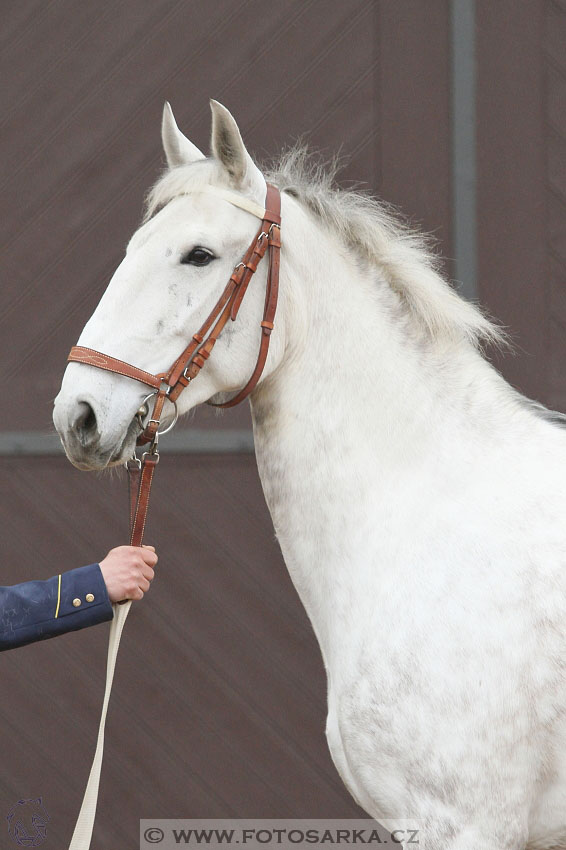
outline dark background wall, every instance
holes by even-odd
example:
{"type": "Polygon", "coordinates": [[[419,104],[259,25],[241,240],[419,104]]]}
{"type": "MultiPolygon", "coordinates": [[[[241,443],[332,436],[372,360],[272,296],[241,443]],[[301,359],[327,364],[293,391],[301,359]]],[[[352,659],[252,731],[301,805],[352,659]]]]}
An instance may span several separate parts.
{"type": "Polygon", "coordinates": [[[566,348],[566,5],[565,0],[528,0],[524,2],[477,0],[478,147],[478,249],[480,298],[510,330],[518,349],[515,356],[496,361],[507,378],[526,393],[548,405],[566,411],[566,382],[564,371],[566,348]]]}
{"type": "MultiPolygon", "coordinates": [[[[24,0],[4,7],[0,57],[0,207],[1,280],[0,361],[7,413],[2,431],[47,432],[68,349],[93,310],[140,219],[143,195],[163,166],[158,130],[163,100],[171,100],[179,124],[200,148],[208,149],[210,95],[222,101],[236,116],[249,149],[267,159],[302,135],[328,156],[340,150],[348,161],[341,179],[362,184],[401,208],[411,221],[436,235],[449,277],[454,274],[453,194],[452,22],[456,4],[443,0],[283,0],[275,5],[253,0],[131,0],[77,4],[67,0],[24,0]]],[[[147,599],[131,612],[123,641],[110,712],[94,847],[135,846],[140,816],[352,816],[358,812],[332,766],[324,739],[325,683],[319,652],[276,545],[251,454],[174,455],[164,447],[146,536],[160,551],[159,577],[147,599]]],[[[478,1],[476,5],[478,266],[480,299],[514,332],[519,352],[500,364],[506,376],[533,396],[566,409],[563,358],[566,160],[564,94],[566,5],[558,0],[478,1]]],[[[107,628],[101,627],[7,653],[1,659],[0,820],[18,798],[42,795],[52,819],[45,847],[63,847],[70,838],[89,770],[103,689],[107,628]]],[[[39,577],[101,558],[110,547],[125,541],[126,503],[123,478],[79,474],[60,456],[16,457],[0,456],[2,584],[39,577]]],[[[244,408],[215,419],[206,410],[185,426],[188,447],[195,427],[247,430],[250,418],[244,408]]]]}
{"type": "Polygon", "coordinates": [[[15,427],[47,429],[69,341],[74,341],[94,307],[139,220],[144,193],[163,167],[159,130],[164,99],[171,101],[179,124],[197,145],[208,150],[210,96],[216,97],[236,115],[247,144],[260,158],[272,156],[302,135],[329,157],[339,150],[348,162],[342,178],[380,192],[437,235],[450,257],[448,3],[377,3],[366,0],[282,2],[269,7],[257,0],[205,2],[198,0],[73,4],[64,0],[24,3],[11,6],[2,57],[2,103],[3,155],[0,175],[2,214],[0,225],[3,265],[3,309],[0,321],[0,351],[3,374],[14,380],[15,427]],[[31,392],[37,404],[27,403],[31,392]]]}

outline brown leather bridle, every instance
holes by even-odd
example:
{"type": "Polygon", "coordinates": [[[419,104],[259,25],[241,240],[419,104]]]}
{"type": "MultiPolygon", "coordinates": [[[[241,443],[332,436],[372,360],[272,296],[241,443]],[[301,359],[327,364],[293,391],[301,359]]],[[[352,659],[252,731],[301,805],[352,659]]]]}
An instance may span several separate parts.
{"type": "MultiPolygon", "coordinates": [[[[137,445],[150,444],[141,460],[134,456],[128,463],[130,491],[130,545],[140,546],[142,542],[154,469],[159,459],[157,448],[160,422],[166,398],[175,404],[182,391],[195,379],[209,357],[221,332],[229,320],[235,321],[250,281],[265,253],[269,250],[269,264],[259,352],[255,368],[246,385],[227,401],[213,405],[224,409],[235,406],[248,397],[257,385],[266,363],[278,300],[280,256],[280,192],[274,185],[267,184],[266,209],[262,211],[261,226],[243,258],[235,267],[223,292],[205,321],[167,372],[155,375],[116,358],[87,347],[74,346],[67,357],[68,361],[82,363],[131,378],[154,388],[155,402],[151,416],[137,440],[137,445]]],[[[234,196],[230,202],[240,206],[234,196]]],[[[249,209],[249,205],[242,203],[243,209],[249,209]]]]}

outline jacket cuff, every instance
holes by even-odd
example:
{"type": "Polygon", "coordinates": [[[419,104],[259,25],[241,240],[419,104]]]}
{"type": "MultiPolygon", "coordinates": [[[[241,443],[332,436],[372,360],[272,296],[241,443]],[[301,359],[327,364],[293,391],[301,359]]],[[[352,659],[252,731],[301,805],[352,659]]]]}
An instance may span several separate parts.
{"type": "Polygon", "coordinates": [[[91,564],[53,577],[45,581],[30,581],[12,587],[0,588],[0,650],[12,649],[33,642],[101,623],[112,619],[114,615],[99,564],[91,564]]]}
{"type": "Polygon", "coordinates": [[[84,615],[89,622],[100,622],[112,618],[113,611],[99,564],[97,563],[73,569],[62,574],[60,592],[56,609],[55,618],[63,618],[72,615],[84,615]]]}

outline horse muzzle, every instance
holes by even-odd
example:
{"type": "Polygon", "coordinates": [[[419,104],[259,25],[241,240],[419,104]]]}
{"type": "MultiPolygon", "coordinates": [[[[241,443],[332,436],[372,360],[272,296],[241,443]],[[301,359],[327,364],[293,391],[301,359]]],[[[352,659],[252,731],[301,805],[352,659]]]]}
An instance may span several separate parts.
{"type": "Polygon", "coordinates": [[[137,437],[140,431],[139,418],[137,414],[132,417],[124,432],[123,427],[118,434],[106,434],[95,404],[91,401],[81,400],[65,403],[57,398],[54,409],[53,420],[67,456],[71,463],[82,471],[101,470],[118,464],[122,464],[132,455],[137,437]]]}

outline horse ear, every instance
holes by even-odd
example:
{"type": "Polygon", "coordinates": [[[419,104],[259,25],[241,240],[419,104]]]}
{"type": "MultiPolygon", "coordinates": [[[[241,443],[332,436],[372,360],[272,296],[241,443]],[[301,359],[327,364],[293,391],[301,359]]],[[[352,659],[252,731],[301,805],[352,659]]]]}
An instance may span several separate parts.
{"type": "Polygon", "coordinates": [[[189,164],[197,160],[205,158],[201,151],[180,131],[176,123],[170,104],[165,102],[163,111],[162,126],[162,142],[169,168],[174,168],[181,165],[189,164]]]}
{"type": "Polygon", "coordinates": [[[251,158],[244,145],[236,122],[231,114],[225,107],[215,100],[211,100],[212,122],[212,133],[211,146],[213,155],[222,165],[229,175],[231,184],[262,204],[265,200],[266,186],[264,177],[251,158]]]}

